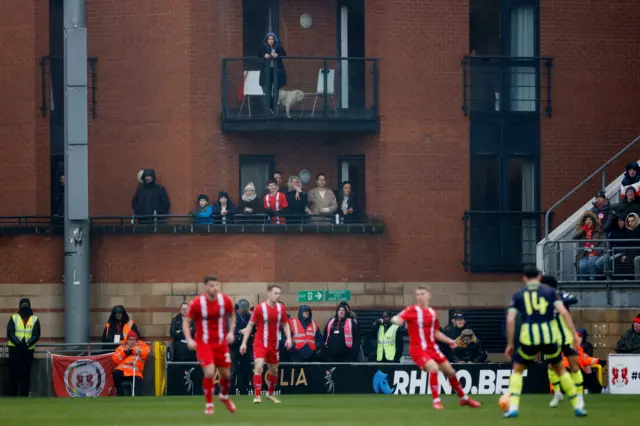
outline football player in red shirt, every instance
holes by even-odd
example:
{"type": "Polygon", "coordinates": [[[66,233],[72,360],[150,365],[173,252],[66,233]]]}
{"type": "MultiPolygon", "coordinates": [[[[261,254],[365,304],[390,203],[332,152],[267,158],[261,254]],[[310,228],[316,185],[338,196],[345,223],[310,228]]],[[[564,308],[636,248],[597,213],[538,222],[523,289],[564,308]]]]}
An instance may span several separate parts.
{"type": "Polygon", "coordinates": [[[274,394],[277,378],[279,359],[279,345],[280,327],[284,330],[286,338],[285,346],[287,350],[291,349],[292,344],[290,327],[288,322],[286,308],[279,300],[282,288],[274,284],[268,286],[267,301],[262,303],[255,307],[251,319],[244,331],[244,335],[240,350],[243,356],[246,352],[248,340],[255,324],[256,330],[253,347],[254,361],[254,373],[253,380],[255,392],[253,403],[261,403],[262,377],[265,362],[268,367],[267,380],[268,390],[266,398],[277,404],[281,402],[274,394]]]}
{"type": "Polygon", "coordinates": [[[433,399],[433,408],[439,410],[444,408],[439,395],[440,386],[438,379],[438,370],[442,371],[449,380],[452,387],[460,398],[460,405],[475,408],[480,407],[480,403],[473,400],[465,394],[458,380],[454,369],[440,350],[436,340],[448,344],[451,348],[455,348],[455,342],[439,331],[440,327],[435,310],[429,307],[431,296],[428,286],[420,286],[415,290],[417,304],[405,309],[390,321],[401,327],[406,321],[410,342],[410,354],[413,361],[420,369],[429,373],[429,381],[433,399]]]}
{"type": "Polygon", "coordinates": [[[192,300],[189,304],[188,312],[183,321],[183,331],[189,350],[195,350],[198,361],[203,369],[204,377],[202,386],[206,402],[205,414],[214,414],[213,394],[215,372],[218,368],[220,389],[218,398],[232,414],[237,409],[230,399],[228,393],[230,382],[230,373],[231,359],[228,345],[234,343],[234,330],[236,322],[234,304],[228,296],[221,292],[221,283],[215,276],[204,276],[204,282],[205,292],[192,300]],[[191,334],[190,325],[193,320],[197,329],[195,339],[191,334]],[[227,331],[227,319],[230,329],[227,331]]]}

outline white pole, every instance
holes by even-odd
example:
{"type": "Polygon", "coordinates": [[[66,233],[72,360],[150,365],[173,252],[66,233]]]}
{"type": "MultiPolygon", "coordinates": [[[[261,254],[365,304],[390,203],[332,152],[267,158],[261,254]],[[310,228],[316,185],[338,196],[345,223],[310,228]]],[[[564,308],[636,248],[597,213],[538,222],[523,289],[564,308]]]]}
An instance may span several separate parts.
{"type": "Polygon", "coordinates": [[[132,382],[132,397],[136,396],[135,395],[135,391],[136,375],[136,368],[137,362],[139,358],[139,355],[137,355],[134,361],[133,371],[132,382]]]}

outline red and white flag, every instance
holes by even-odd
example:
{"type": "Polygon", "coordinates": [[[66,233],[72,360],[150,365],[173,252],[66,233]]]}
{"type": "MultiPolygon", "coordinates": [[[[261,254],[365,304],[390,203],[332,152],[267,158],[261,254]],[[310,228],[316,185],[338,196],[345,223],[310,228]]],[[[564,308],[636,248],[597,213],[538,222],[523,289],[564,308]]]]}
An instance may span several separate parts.
{"type": "Polygon", "coordinates": [[[115,367],[111,353],[96,356],[74,357],[75,356],[52,355],[52,378],[54,391],[57,397],[87,397],[108,396],[114,387],[112,373],[115,367]]]}

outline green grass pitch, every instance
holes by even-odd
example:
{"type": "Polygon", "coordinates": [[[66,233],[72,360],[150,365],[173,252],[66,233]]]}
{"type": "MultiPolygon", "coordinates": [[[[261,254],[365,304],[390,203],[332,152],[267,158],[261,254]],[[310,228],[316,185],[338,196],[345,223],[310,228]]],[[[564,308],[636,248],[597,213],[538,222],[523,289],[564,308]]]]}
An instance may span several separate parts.
{"type": "Polygon", "coordinates": [[[238,410],[236,414],[229,414],[220,403],[216,401],[216,413],[212,416],[203,415],[204,401],[202,397],[88,398],[32,398],[24,399],[2,398],[0,402],[1,425],[41,426],[180,426],[216,425],[251,426],[414,426],[418,425],[441,426],[478,426],[513,423],[522,426],[566,426],[579,425],[616,426],[637,425],[640,420],[640,396],[587,395],[586,400],[589,417],[575,418],[568,402],[564,401],[555,410],[548,407],[549,395],[524,395],[521,402],[520,418],[514,419],[503,419],[497,404],[498,396],[478,396],[478,400],[484,404],[482,408],[474,409],[459,407],[456,397],[444,396],[445,410],[439,412],[431,409],[431,396],[381,395],[329,395],[299,396],[281,396],[283,403],[279,406],[263,399],[262,405],[253,405],[249,396],[234,397],[238,410]]]}

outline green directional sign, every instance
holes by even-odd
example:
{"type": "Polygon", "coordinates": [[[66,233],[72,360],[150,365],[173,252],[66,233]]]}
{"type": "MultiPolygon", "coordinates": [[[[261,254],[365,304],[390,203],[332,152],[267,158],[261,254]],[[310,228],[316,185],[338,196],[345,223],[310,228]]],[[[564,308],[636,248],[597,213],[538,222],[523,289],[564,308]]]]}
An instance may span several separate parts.
{"type": "Polygon", "coordinates": [[[325,298],[327,302],[335,302],[350,301],[351,297],[351,293],[350,290],[327,290],[326,293],[325,298]]]}
{"type": "Polygon", "coordinates": [[[351,292],[348,290],[304,290],[302,291],[298,291],[297,295],[297,299],[298,303],[305,302],[311,303],[312,302],[333,302],[350,301],[351,297],[351,292]]]}
{"type": "Polygon", "coordinates": [[[297,296],[297,302],[320,302],[325,301],[325,290],[305,290],[303,291],[298,291],[297,296]]]}

